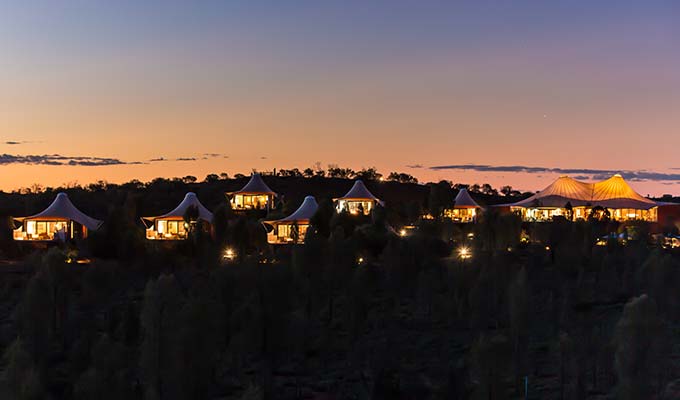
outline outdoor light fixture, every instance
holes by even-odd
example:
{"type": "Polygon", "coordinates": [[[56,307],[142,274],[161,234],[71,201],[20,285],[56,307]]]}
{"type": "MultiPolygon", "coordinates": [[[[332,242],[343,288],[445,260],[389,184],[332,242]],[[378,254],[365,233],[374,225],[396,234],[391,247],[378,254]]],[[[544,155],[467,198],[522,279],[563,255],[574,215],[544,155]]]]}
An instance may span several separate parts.
{"type": "Polygon", "coordinates": [[[472,255],[469,248],[467,247],[460,247],[458,251],[459,257],[462,259],[468,259],[472,257],[472,255]]]}
{"type": "Polygon", "coordinates": [[[405,229],[401,229],[399,232],[399,234],[402,238],[403,237],[407,235],[407,231],[405,229]]]}
{"type": "Polygon", "coordinates": [[[226,260],[231,261],[235,259],[236,257],[236,253],[232,248],[228,248],[224,251],[223,258],[226,260]]]}

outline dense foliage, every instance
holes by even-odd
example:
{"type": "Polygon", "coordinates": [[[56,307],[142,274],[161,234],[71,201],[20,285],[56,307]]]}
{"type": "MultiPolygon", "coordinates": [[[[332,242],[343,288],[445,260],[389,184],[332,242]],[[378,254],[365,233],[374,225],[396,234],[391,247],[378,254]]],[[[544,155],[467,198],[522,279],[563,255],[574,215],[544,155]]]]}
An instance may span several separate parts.
{"type": "MultiPolygon", "coordinates": [[[[137,218],[155,203],[174,204],[158,195],[141,198],[143,191],[163,193],[175,200],[196,183],[157,183],[160,187],[113,188],[87,193],[109,202],[105,228],[84,242],[41,249],[21,249],[7,239],[1,243],[3,255],[14,254],[14,260],[1,265],[4,279],[0,291],[0,345],[2,349],[2,398],[25,399],[495,399],[523,398],[526,389],[530,399],[674,399],[680,378],[680,255],[648,242],[644,224],[635,224],[638,239],[598,246],[595,240],[607,232],[631,229],[611,223],[593,222],[522,224],[516,216],[485,213],[477,224],[461,225],[438,219],[415,222],[420,214],[442,206],[446,185],[421,190],[407,184],[372,184],[382,199],[403,190],[367,218],[335,213],[329,201],[323,199],[303,245],[272,248],[267,245],[258,215],[236,214],[224,203],[223,190],[230,182],[218,178],[198,190],[200,198],[219,198],[212,235],[196,231],[182,243],[145,243],[137,218]],[[406,223],[418,225],[402,237],[391,227],[406,223]],[[398,199],[413,190],[412,204],[398,199]],[[233,249],[235,257],[224,259],[226,248],[233,249]]],[[[316,178],[284,178],[311,181],[316,178]]]]}

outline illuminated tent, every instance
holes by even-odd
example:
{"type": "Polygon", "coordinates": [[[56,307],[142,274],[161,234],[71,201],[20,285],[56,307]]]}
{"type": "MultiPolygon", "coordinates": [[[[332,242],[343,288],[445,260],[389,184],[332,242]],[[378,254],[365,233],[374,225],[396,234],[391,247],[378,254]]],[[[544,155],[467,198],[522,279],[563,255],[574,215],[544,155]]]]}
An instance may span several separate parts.
{"type": "Polygon", "coordinates": [[[264,221],[264,224],[273,227],[272,231],[268,233],[268,242],[271,244],[282,244],[291,243],[296,241],[300,243],[303,242],[311,219],[318,209],[318,204],[313,196],[306,196],[304,200],[298,209],[287,217],[278,220],[264,221]]]}
{"type": "Polygon", "coordinates": [[[459,189],[459,191],[454,201],[454,205],[452,209],[444,209],[444,216],[452,219],[457,222],[472,222],[476,218],[477,210],[481,208],[477,202],[473,199],[465,188],[459,189]]]}
{"type": "Polygon", "coordinates": [[[188,192],[178,206],[168,213],[159,216],[149,217],[143,217],[142,219],[147,227],[146,234],[146,238],[152,240],[176,240],[185,239],[188,233],[186,221],[183,219],[190,207],[195,207],[198,213],[197,217],[196,224],[211,224],[214,215],[201,203],[195,193],[188,192]]]}
{"type": "Polygon", "coordinates": [[[592,184],[581,182],[566,176],[560,176],[557,180],[541,191],[526,199],[510,205],[516,207],[563,207],[569,202],[574,206],[584,206],[591,202],[593,190],[592,184]]]}
{"type": "Polygon", "coordinates": [[[635,192],[618,173],[607,180],[595,183],[593,192],[592,203],[606,208],[621,209],[643,209],[647,210],[654,207],[658,206],[658,203],[642,196],[635,192]]]}
{"type": "Polygon", "coordinates": [[[88,216],[75,207],[66,193],[59,193],[51,204],[46,209],[39,213],[32,216],[13,218],[22,225],[15,230],[13,235],[15,240],[35,240],[39,241],[72,238],[86,238],[88,230],[97,230],[103,222],[88,216]]]}
{"type": "Polygon", "coordinates": [[[336,209],[339,213],[344,210],[352,214],[360,214],[368,215],[374,206],[379,203],[382,204],[382,201],[375,196],[369,191],[361,180],[356,180],[351,189],[342,197],[334,199],[336,203],[336,209]]]}
{"type": "Polygon", "coordinates": [[[572,213],[571,217],[580,218],[587,218],[593,209],[598,208],[599,217],[606,214],[612,219],[621,220],[636,219],[650,221],[656,221],[658,203],[640,195],[631,188],[620,175],[617,174],[606,180],[594,183],[581,182],[565,176],[559,178],[545,189],[530,197],[519,202],[507,205],[512,209],[520,212],[525,219],[532,220],[546,220],[556,216],[568,216],[572,213]],[[568,205],[572,207],[568,211],[568,205]]]}
{"type": "Polygon", "coordinates": [[[464,188],[459,190],[459,191],[454,201],[454,208],[481,208],[477,202],[471,197],[468,191],[464,188]]]}
{"type": "Polygon", "coordinates": [[[273,190],[271,190],[263,180],[260,174],[252,174],[251,178],[247,184],[241,189],[235,192],[227,193],[231,197],[230,201],[234,210],[261,209],[269,209],[274,207],[273,201],[276,194],[273,190]]]}

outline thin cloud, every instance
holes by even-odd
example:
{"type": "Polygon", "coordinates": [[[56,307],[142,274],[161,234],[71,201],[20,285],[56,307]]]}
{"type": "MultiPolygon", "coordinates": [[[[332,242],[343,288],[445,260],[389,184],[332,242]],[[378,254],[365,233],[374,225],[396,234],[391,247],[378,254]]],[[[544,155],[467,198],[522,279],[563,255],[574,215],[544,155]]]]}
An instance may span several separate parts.
{"type": "Polygon", "coordinates": [[[455,170],[483,172],[503,172],[533,174],[542,174],[546,173],[570,175],[577,175],[579,179],[591,179],[600,180],[608,178],[615,174],[620,174],[626,179],[632,181],[676,181],[680,180],[680,173],[671,173],[643,170],[621,170],[592,169],[570,168],[541,167],[518,165],[505,165],[497,166],[482,164],[459,164],[455,165],[446,165],[434,166],[428,167],[432,170],[455,170]]]}
{"type": "Polygon", "coordinates": [[[425,167],[421,164],[412,164],[410,165],[406,165],[407,168],[416,169],[420,169],[425,167]]]}
{"type": "Polygon", "coordinates": [[[41,142],[35,141],[20,141],[12,140],[8,140],[3,142],[6,145],[19,145],[31,143],[39,143],[41,142]]]}
{"type": "Polygon", "coordinates": [[[149,160],[149,162],[167,162],[171,161],[182,162],[194,161],[203,160],[207,160],[211,158],[216,158],[221,157],[228,158],[228,156],[222,154],[216,153],[204,153],[199,156],[194,156],[180,157],[169,159],[164,157],[160,157],[154,158],[149,160]]]}
{"type": "Polygon", "coordinates": [[[59,154],[43,155],[20,155],[2,154],[0,157],[0,165],[10,165],[14,164],[35,165],[66,166],[107,166],[116,165],[135,164],[139,162],[128,162],[115,158],[111,158],[84,156],[64,156],[59,154]]]}

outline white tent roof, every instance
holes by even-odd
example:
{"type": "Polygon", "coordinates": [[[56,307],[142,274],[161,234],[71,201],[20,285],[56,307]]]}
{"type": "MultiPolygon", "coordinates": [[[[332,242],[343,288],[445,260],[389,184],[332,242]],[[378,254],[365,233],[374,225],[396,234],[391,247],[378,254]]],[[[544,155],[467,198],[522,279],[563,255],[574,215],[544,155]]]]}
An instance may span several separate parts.
{"type": "Polygon", "coordinates": [[[527,199],[508,205],[522,207],[564,207],[568,201],[573,206],[601,206],[607,208],[623,208],[648,209],[657,206],[657,203],[640,195],[631,188],[620,175],[617,174],[606,180],[594,183],[581,182],[565,176],[559,178],[543,190],[527,199]]]}
{"type": "Polygon", "coordinates": [[[295,221],[299,222],[304,221],[309,221],[313,216],[316,212],[318,208],[318,204],[313,196],[306,196],[304,200],[297,210],[288,216],[284,218],[278,220],[270,221],[264,221],[268,224],[273,224],[291,222],[295,221]]]}
{"type": "Polygon", "coordinates": [[[657,206],[657,202],[644,197],[635,192],[618,173],[607,180],[599,182],[593,184],[593,204],[608,208],[621,208],[648,209],[657,206]]]}
{"type": "Polygon", "coordinates": [[[354,184],[350,190],[342,197],[335,199],[336,200],[370,200],[380,202],[380,200],[376,197],[369,191],[361,180],[356,180],[354,184]]]}
{"type": "Polygon", "coordinates": [[[455,198],[454,203],[454,208],[481,208],[478,203],[475,202],[465,188],[461,188],[455,198]]]}
{"type": "Polygon", "coordinates": [[[252,174],[252,175],[248,183],[241,189],[235,192],[231,192],[230,194],[270,194],[274,196],[275,192],[269,188],[263,180],[260,174],[252,174]]]}
{"type": "Polygon", "coordinates": [[[199,215],[199,219],[203,220],[207,222],[212,222],[213,214],[200,202],[195,193],[192,192],[188,192],[180,204],[173,210],[163,215],[152,217],[144,217],[144,219],[149,220],[168,218],[183,218],[188,208],[194,206],[198,209],[199,215]]]}
{"type": "Polygon", "coordinates": [[[74,221],[84,226],[90,230],[97,230],[103,222],[88,216],[75,207],[69,198],[67,194],[62,192],[63,193],[58,193],[54,201],[46,209],[39,213],[31,216],[25,217],[15,218],[15,220],[19,221],[35,219],[65,219],[74,221]]]}

